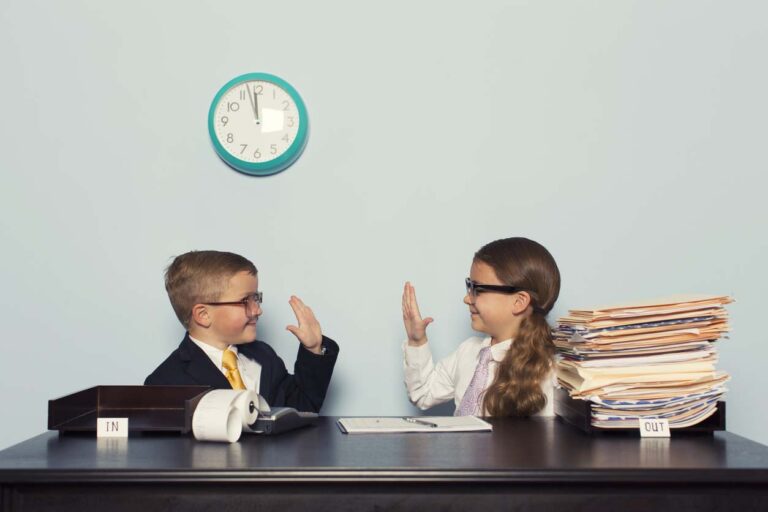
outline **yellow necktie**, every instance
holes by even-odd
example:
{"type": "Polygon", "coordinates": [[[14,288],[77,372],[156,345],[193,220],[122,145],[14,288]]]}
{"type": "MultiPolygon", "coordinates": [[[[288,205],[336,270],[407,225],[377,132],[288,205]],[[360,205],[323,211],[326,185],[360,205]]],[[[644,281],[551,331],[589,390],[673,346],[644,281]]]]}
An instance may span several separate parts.
{"type": "Polygon", "coordinates": [[[244,390],[246,389],[237,366],[237,356],[233,351],[225,350],[222,356],[222,365],[227,370],[226,377],[234,390],[244,390]]]}

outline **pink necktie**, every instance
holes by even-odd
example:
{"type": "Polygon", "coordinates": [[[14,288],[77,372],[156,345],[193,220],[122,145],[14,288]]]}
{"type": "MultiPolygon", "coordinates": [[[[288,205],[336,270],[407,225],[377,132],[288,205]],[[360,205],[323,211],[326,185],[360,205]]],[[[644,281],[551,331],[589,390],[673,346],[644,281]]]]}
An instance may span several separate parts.
{"type": "Polygon", "coordinates": [[[482,349],[479,353],[479,361],[471,381],[459,405],[454,414],[456,416],[474,415],[477,411],[481,396],[485,389],[488,377],[489,364],[491,357],[491,351],[490,346],[482,349]]]}

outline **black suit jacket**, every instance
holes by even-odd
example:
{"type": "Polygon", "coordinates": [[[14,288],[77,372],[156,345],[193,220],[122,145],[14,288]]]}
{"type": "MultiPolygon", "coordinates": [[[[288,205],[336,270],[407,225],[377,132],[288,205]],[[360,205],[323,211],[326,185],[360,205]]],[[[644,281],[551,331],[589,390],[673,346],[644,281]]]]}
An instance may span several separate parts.
{"type": "MultiPolygon", "coordinates": [[[[323,345],[327,352],[322,355],[315,355],[300,345],[294,369],[294,376],[288,373],[283,361],[268,344],[258,340],[250,343],[237,346],[238,352],[260,364],[261,370],[259,394],[272,406],[279,407],[283,406],[292,407],[302,411],[319,412],[324,400],[339,350],[338,344],[323,335],[323,345]]],[[[217,389],[231,389],[231,386],[220,369],[216,367],[202,349],[192,342],[187,333],[178,348],[172,352],[164,362],[146,378],[144,385],[207,385],[217,389]]]]}

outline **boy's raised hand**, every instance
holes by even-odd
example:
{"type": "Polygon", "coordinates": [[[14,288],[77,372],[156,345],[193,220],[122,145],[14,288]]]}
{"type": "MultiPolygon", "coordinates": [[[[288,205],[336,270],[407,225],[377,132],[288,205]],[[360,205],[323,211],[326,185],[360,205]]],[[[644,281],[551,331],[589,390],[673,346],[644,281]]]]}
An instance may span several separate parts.
{"type": "Polygon", "coordinates": [[[308,350],[318,355],[322,353],[322,334],[320,325],[311,309],[307,306],[296,296],[291,296],[289,303],[294,312],[298,322],[298,326],[293,325],[289,325],[285,328],[296,336],[302,345],[308,350]]]}
{"type": "Polygon", "coordinates": [[[426,331],[426,327],[433,322],[433,318],[429,317],[422,319],[417,302],[414,288],[410,282],[406,282],[404,289],[402,301],[403,319],[408,338],[409,345],[418,346],[425,344],[427,342],[426,331]]]}

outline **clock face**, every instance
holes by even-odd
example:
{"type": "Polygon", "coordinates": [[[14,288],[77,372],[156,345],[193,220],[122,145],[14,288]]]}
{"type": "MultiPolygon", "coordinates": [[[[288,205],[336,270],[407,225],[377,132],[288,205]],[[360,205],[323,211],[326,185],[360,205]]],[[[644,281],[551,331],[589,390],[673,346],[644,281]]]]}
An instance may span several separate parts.
{"type": "Polygon", "coordinates": [[[253,73],[233,79],[221,89],[214,100],[209,113],[209,131],[215,148],[220,157],[232,167],[247,174],[260,175],[274,174],[290,165],[298,158],[306,142],[307,126],[306,109],[300,97],[293,87],[277,77],[261,73],[253,73]]]}

